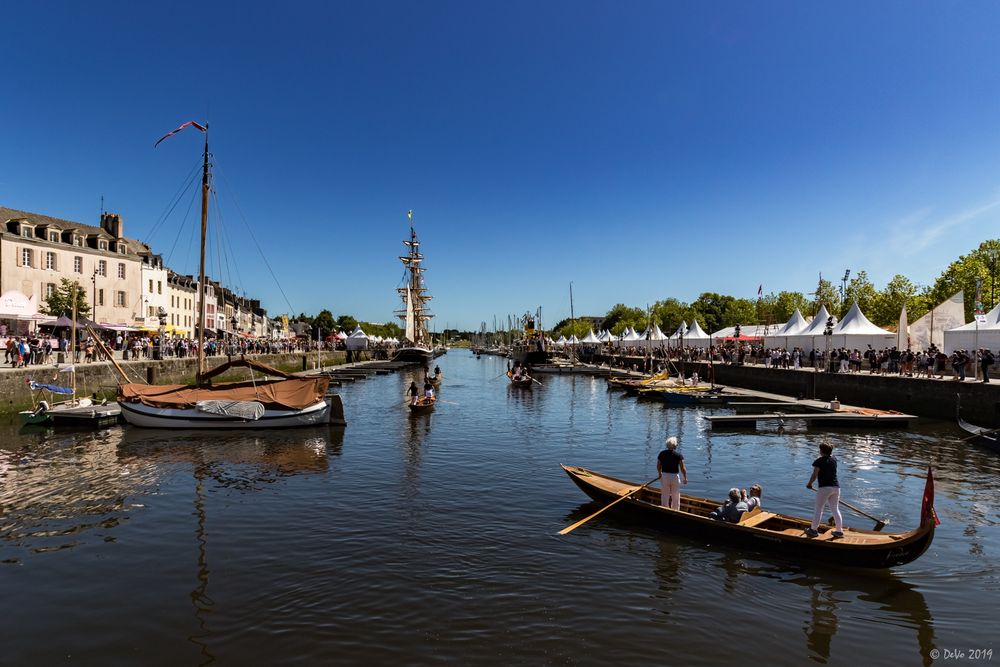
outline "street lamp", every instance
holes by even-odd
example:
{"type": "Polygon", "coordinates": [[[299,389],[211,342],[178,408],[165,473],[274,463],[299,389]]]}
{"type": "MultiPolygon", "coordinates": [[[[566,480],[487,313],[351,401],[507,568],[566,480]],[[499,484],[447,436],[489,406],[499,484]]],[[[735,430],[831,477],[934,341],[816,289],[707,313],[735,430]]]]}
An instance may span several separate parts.
{"type": "Polygon", "coordinates": [[[832,359],[830,359],[830,342],[832,338],[834,323],[833,316],[829,316],[824,331],[824,337],[826,341],[826,360],[829,365],[827,369],[829,371],[833,368],[832,359]]]}
{"type": "Polygon", "coordinates": [[[97,320],[98,322],[96,313],[97,303],[97,295],[96,281],[97,277],[100,273],[99,269],[95,268],[92,275],[93,291],[93,306],[92,319],[96,324],[97,320]]]}
{"type": "Polygon", "coordinates": [[[154,359],[163,359],[165,329],[167,314],[166,309],[162,306],[158,308],[157,314],[159,322],[158,331],[158,343],[154,351],[154,359]]]}

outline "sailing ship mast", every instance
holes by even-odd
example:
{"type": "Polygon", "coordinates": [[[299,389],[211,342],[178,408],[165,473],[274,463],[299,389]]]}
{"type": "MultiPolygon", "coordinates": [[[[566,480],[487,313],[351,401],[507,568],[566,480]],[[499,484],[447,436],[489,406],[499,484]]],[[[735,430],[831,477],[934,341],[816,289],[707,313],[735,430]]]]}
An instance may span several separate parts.
{"type": "Polygon", "coordinates": [[[408,214],[410,229],[410,239],[403,242],[408,249],[408,254],[399,257],[407,271],[408,277],[407,284],[403,287],[396,289],[400,294],[405,306],[404,310],[398,311],[399,316],[405,323],[405,338],[416,346],[429,346],[426,322],[433,317],[425,305],[432,297],[427,292],[422,275],[425,270],[422,266],[423,256],[419,249],[420,244],[412,224],[412,209],[408,214]]]}
{"type": "Polygon", "coordinates": [[[199,317],[200,323],[198,341],[197,368],[196,383],[200,383],[205,370],[205,328],[207,324],[207,307],[205,301],[205,263],[207,228],[209,187],[210,189],[208,137],[208,126],[206,122],[204,132],[205,136],[202,187],[199,283],[199,317]]]}

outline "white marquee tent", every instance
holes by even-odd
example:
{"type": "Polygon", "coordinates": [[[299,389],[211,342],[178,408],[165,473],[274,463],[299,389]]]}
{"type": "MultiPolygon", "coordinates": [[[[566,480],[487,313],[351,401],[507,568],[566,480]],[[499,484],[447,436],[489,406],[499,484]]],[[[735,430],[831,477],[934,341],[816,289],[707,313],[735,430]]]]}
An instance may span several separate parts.
{"type": "Polygon", "coordinates": [[[988,348],[996,354],[1000,347],[1000,303],[983,316],[984,322],[980,323],[975,319],[970,323],[945,331],[943,347],[944,352],[950,354],[957,349],[963,349],[972,352],[977,349],[988,348]]]}

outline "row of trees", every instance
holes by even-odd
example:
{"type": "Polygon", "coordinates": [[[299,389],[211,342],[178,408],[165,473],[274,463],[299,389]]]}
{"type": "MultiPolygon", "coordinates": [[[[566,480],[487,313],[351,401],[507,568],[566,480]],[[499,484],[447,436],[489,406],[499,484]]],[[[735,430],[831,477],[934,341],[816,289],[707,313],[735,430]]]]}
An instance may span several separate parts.
{"type": "Polygon", "coordinates": [[[404,329],[393,323],[382,323],[360,322],[350,315],[342,315],[335,318],[330,310],[324,309],[314,316],[309,316],[301,312],[295,320],[307,324],[315,337],[316,327],[320,329],[321,335],[325,337],[338,331],[342,331],[349,334],[360,324],[363,331],[370,336],[379,336],[383,338],[393,338],[402,339],[404,329]]]}
{"type": "MultiPolygon", "coordinates": [[[[847,284],[843,292],[830,281],[821,278],[815,291],[808,296],[800,292],[785,291],[764,295],[757,301],[709,292],[703,293],[690,304],[671,298],[658,301],[647,309],[617,304],[606,313],[602,326],[618,336],[629,326],[642,332],[649,324],[658,324],[665,334],[672,334],[683,321],[689,324],[695,319],[709,333],[737,324],[763,323],[780,325],[787,321],[797,308],[806,317],[814,315],[823,303],[832,314],[843,317],[854,302],[878,326],[895,328],[904,304],[911,322],[962,289],[965,295],[966,321],[971,321],[976,306],[975,297],[979,284],[984,310],[996,305],[1000,290],[997,280],[1000,267],[1000,240],[986,240],[974,250],[952,262],[930,287],[919,286],[898,273],[879,291],[864,271],[859,271],[847,284]]],[[[553,329],[556,335],[584,337],[591,328],[590,320],[563,320],[553,329]]]]}

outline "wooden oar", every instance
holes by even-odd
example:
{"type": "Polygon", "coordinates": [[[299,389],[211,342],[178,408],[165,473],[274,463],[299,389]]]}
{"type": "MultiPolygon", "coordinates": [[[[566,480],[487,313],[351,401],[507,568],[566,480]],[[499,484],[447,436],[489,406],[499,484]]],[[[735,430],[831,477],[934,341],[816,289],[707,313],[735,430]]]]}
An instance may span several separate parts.
{"type": "MultiPolygon", "coordinates": [[[[840,499],[839,504],[844,506],[865,517],[875,522],[874,531],[880,531],[889,523],[889,519],[880,519],[865,512],[859,508],[854,506],[842,499],[840,499]]],[[[815,492],[817,489],[811,489],[815,492]]]]}
{"type": "Polygon", "coordinates": [[[532,381],[540,385],[541,387],[542,383],[534,378],[529,376],[532,381]]]}
{"type": "Polygon", "coordinates": [[[1000,432],[1000,429],[994,429],[992,430],[984,430],[979,433],[973,434],[962,439],[962,441],[967,441],[983,436],[992,436],[1000,432]]]}
{"type": "Polygon", "coordinates": [[[559,531],[558,535],[564,535],[574,530],[580,526],[588,522],[608,509],[620,502],[630,497],[636,493],[659,479],[659,475],[648,482],[615,500],[601,509],[587,517],[559,531]]]}

